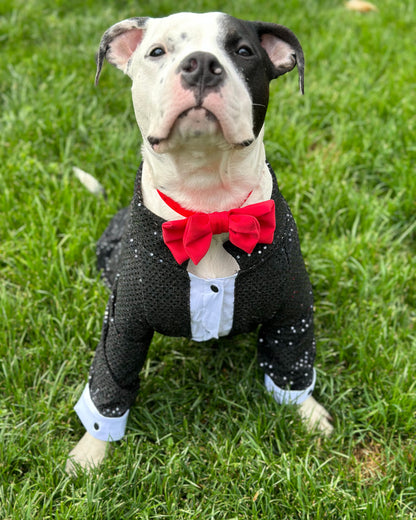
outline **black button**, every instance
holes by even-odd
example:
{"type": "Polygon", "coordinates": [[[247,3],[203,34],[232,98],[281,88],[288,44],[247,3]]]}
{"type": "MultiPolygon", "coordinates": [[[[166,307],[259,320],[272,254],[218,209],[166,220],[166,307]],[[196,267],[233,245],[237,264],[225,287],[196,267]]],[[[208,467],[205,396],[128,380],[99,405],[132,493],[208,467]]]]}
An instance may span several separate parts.
{"type": "Polygon", "coordinates": [[[101,428],[100,427],[98,423],[94,423],[94,424],[93,426],[96,431],[97,431],[101,428]]]}
{"type": "Polygon", "coordinates": [[[214,285],[211,285],[210,287],[213,292],[218,293],[219,291],[218,287],[214,285]]]}

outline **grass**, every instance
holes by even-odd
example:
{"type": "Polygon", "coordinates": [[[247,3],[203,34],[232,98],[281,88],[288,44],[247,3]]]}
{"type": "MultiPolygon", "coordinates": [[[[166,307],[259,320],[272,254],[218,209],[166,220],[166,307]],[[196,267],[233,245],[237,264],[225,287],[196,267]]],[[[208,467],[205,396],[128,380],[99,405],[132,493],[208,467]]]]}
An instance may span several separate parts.
{"type": "Polygon", "coordinates": [[[341,519],[416,518],[415,434],[416,386],[415,136],[416,78],[414,63],[415,1],[378,0],[379,12],[364,15],[347,11],[341,1],[235,2],[217,0],[124,2],[122,6],[94,1],[4,0],[0,8],[1,96],[0,131],[0,305],[2,326],[0,332],[0,518],[5,519],[270,519],[341,519]],[[83,386],[98,338],[107,294],[95,269],[94,245],[115,210],[128,203],[139,158],[139,138],[131,108],[129,79],[107,65],[98,89],[93,86],[95,51],[103,31],[115,21],[134,15],[162,16],[176,10],[222,10],[243,18],[276,21],[293,28],[303,43],[307,61],[305,98],[298,95],[296,73],[280,79],[272,85],[266,136],[267,155],[296,217],[316,299],[318,397],[336,418],[336,433],[327,441],[305,432],[293,409],[279,407],[265,394],[255,359],[254,335],[202,345],[156,336],[144,373],[139,405],[132,410],[128,433],[99,473],[70,480],[63,471],[66,455],[83,431],[72,409],[83,386]],[[106,186],[108,201],[91,197],[71,174],[75,165],[95,175],[106,186]]]}

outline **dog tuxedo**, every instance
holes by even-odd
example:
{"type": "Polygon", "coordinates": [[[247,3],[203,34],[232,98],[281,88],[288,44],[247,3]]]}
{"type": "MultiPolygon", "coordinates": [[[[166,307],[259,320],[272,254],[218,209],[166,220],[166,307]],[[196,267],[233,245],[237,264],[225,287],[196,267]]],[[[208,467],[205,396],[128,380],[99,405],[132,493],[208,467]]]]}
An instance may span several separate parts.
{"type": "Polygon", "coordinates": [[[139,387],[139,372],[143,366],[154,331],[169,336],[180,336],[200,341],[258,330],[258,361],[265,374],[266,388],[271,391],[278,402],[301,403],[311,395],[315,382],[314,368],[315,346],[313,327],[313,297],[310,283],[301,254],[296,226],[288,205],[279,191],[275,175],[269,165],[273,185],[272,196],[275,228],[267,242],[261,241],[249,247],[250,254],[229,240],[224,245],[225,250],[234,257],[239,266],[239,272],[226,278],[202,279],[188,272],[186,259],[178,263],[163,237],[164,220],[144,207],[141,190],[141,166],[137,174],[133,199],[129,207],[116,214],[97,244],[98,266],[102,269],[104,281],[110,286],[111,292],[105,314],[101,337],[90,372],[89,380],[75,409],[87,431],[96,438],[103,440],[118,440],[123,436],[129,410],[136,398],[139,387]]]}

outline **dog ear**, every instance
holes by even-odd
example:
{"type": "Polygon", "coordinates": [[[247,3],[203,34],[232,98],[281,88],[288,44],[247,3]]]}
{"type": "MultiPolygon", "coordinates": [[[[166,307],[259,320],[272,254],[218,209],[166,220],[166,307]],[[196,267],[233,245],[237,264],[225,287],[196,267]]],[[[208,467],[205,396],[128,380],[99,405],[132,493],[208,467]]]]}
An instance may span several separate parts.
{"type": "Polygon", "coordinates": [[[127,65],[131,56],[144,37],[145,28],[148,18],[137,17],[124,20],[114,25],[107,30],[102,37],[99,49],[96,58],[97,68],[95,80],[97,86],[99,79],[103,63],[105,58],[112,64],[126,73],[127,65]]]}
{"type": "Polygon", "coordinates": [[[293,32],[284,26],[271,23],[259,22],[255,22],[257,32],[260,39],[261,46],[264,48],[273,66],[273,79],[290,71],[297,65],[299,77],[299,85],[301,93],[304,94],[304,68],[305,64],[303,51],[299,41],[293,32]]]}

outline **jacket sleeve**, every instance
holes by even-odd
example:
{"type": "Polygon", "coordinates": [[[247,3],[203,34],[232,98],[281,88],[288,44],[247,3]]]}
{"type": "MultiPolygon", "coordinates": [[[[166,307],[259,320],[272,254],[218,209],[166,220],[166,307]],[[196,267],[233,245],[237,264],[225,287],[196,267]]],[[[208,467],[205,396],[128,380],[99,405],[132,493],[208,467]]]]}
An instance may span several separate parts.
{"type": "Polygon", "coordinates": [[[144,364],[154,331],[145,318],[145,313],[140,274],[140,264],[129,244],[130,239],[127,231],[120,254],[120,261],[112,283],[112,292],[109,298],[104,317],[101,336],[90,371],[88,383],[75,409],[83,425],[91,435],[102,440],[118,440],[123,436],[129,410],[136,398],[139,388],[139,374],[144,364]]]}
{"type": "Polygon", "coordinates": [[[104,415],[112,417],[123,415],[135,401],[139,388],[139,374],[144,364],[152,337],[153,331],[146,322],[139,284],[138,277],[130,276],[122,271],[116,278],[105,313],[101,337],[89,375],[89,384],[91,398],[98,410],[104,415]]]}
{"type": "Polygon", "coordinates": [[[263,324],[259,331],[258,344],[258,355],[260,366],[266,374],[266,386],[273,387],[273,392],[279,402],[295,402],[300,403],[312,393],[315,379],[314,364],[316,349],[313,320],[313,297],[311,284],[302,257],[296,228],[293,221],[285,234],[284,248],[287,261],[287,269],[282,287],[283,293],[280,298],[281,304],[274,316],[263,324]]]}
{"type": "Polygon", "coordinates": [[[277,401],[298,404],[312,394],[315,381],[315,374],[313,366],[315,357],[315,342],[313,332],[313,318],[311,309],[287,321],[281,316],[269,321],[260,328],[258,342],[258,355],[260,367],[265,373],[266,386],[272,391],[277,401]]]}

